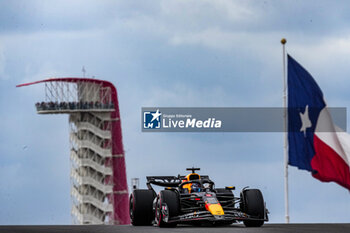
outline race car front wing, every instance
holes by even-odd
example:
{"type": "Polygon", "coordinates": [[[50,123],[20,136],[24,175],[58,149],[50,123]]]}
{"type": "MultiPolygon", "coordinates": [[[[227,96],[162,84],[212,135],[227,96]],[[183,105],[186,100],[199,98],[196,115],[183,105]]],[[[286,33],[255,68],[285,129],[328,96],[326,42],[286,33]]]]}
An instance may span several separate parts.
{"type": "Polygon", "coordinates": [[[174,222],[180,222],[201,221],[205,221],[214,222],[227,221],[225,222],[233,221],[254,220],[259,220],[268,221],[267,214],[264,219],[258,218],[260,217],[248,215],[238,210],[229,210],[231,211],[226,210],[224,214],[225,215],[213,215],[208,211],[198,211],[181,215],[173,217],[168,220],[169,223],[174,222]]]}

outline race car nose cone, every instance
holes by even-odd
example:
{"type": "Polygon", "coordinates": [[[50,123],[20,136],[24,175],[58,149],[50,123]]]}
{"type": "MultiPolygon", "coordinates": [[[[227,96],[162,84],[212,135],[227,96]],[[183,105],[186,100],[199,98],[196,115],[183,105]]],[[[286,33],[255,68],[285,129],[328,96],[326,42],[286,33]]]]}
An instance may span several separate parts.
{"type": "Polygon", "coordinates": [[[215,216],[219,216],[224,215],[224,212],[222,206],[219,204],[206,204],[206,208],[209,212],[210,211],[211,214],[215,216]]]}

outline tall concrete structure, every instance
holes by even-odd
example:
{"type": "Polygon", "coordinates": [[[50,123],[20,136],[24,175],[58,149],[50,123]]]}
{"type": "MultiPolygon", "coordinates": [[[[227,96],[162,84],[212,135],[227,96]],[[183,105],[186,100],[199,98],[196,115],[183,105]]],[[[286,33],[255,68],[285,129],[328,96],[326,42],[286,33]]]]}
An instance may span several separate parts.
{"type": "Polygon", "coordinates": [[[71,183],[71,187],[72,207],[71,211],[73,223],[78,224],[130,224],[128,213],[128,192],[124,152],[122,141],[122,135],[119,108],[116,89],[112,83],[102,80],[83,78],[53,78],[19,85],[17,87],[27,86],[40,83],[45,84],[45,100],[36,104],[37,114],[69,114],[70,135],[71,183]]]}

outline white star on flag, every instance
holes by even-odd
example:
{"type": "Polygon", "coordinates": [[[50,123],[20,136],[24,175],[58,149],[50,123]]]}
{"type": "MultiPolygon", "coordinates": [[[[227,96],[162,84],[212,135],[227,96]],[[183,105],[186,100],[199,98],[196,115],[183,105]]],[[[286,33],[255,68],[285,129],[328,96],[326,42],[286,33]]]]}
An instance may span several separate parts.
{"type": "Polygon", "coordinates": [[[302,121],[302,125],[300,129],[300,132],[304,132],[304,136],[306,136],[306,129],[311,127],[312,125],[312,124],[309,118],[309,108],[308,110],[309,106],[307,105],[306,104],[305,112],[303,113],[299,112],[301,120],[302,121]]]}

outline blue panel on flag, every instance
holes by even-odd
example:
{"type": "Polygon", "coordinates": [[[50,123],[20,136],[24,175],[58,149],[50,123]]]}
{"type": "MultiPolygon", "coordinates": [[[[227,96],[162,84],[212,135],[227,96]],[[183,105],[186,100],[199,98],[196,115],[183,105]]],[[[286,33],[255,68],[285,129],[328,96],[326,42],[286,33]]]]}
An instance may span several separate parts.
{"type": "Polygon", "coordinates": [[[326,105],[323,99],[323,93],[311,75],[288,54],[288,130],[289,152],[289,165],[296,166],[300,169],[311,171],[311,160],[315,153],[313,143],[314,137],[314,133],[318,117],[321,111],[326,105]],[[308,119],[310,124],[306,124],[308,119]]]}

